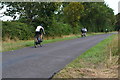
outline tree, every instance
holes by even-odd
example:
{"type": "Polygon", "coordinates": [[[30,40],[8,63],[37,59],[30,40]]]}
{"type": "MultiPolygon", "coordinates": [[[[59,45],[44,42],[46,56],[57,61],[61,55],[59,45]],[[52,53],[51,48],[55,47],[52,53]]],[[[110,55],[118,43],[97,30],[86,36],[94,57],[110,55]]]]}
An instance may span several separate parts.
{"type": "Polygon", "coordinates": [[[16,13],[20,15],[19,21],[35,26],[41,24],[41,23],[45,25],[46,27],[49,23],[50,25],[52,15],[53,15],[55,11],[59,8],[60,4],[56,2],[44,2],[46,3],[42,2],[5,2],[2,4],[6,4],[8,8],[6,12],[4,13],[7,15],[14,17],[15,20],[16,18],[15,13],[16,15],[16,13]]]}
{"type": "Polygon", "coordinates": [[[68,22],[72,27],[76,27],[78,22],[79,22],[81,16],[81,12],[82,12],[84,8],[82,4],[79,2],[70,2],[64,9],[64,15],[67,23],[68,22]]]}
{"type": "Polygon", "coordinates": [[[116,24],[115,30],[118,30],[116,31],[120,30],[120,14],[119,12],[116,16],[116,22],[115,26],[116,24]]]}
{"type": "Polygon", "coordinates": [[[104,31],[105,28],[113,29],[113,26],[111,25],[114,25],[115,18],[114,15],[113,10],[106,5],[105,3],[101,2],[102,3],[95,2],[93,3],[83,3],[85,9],[84,10],[83,14],[81,18],[81,23],[88,28],[89,31],[99,32],[97,31],[101,32],[99,31],[104,31]]]}

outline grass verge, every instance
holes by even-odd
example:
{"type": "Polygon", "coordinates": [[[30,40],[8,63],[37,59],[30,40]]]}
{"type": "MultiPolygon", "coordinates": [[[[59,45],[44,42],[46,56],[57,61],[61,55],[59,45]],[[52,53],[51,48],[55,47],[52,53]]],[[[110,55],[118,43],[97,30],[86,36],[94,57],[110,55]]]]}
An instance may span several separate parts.
{"type": "Polygon", "coordinates": [[[69,64],[62,70],[53,77],[53,79],[58,78],[117,78],[118,76],[117,68],[118,66],[118,51],[117,53],[118,49],[118,37],[117,35],[113,35],[104,40],[99,43],[81,55],[76,59],[69,64]]]}
{"type": "MultiPolygon", "coordinates": [[[[8,41],[6,41],[2,42],[2,49],[1,50],[3,51],[0,51],[1,52],[10,51],[10,50],[14,50],[26,47],[33,46],[34,46],[34,40],[22,40],[12,41],[8,39],[8,41]]],[[[45,44],[59,41],[67,40],[72,39],[79,38],[82,36],[79,34],[77,35],[68,35],[60,37],[54,39],[44,40],[43,44],[45,44]]],[[[87,36],[89,36],[99,34],[104,34],[102,33],[88,33],[87,36]]]]}

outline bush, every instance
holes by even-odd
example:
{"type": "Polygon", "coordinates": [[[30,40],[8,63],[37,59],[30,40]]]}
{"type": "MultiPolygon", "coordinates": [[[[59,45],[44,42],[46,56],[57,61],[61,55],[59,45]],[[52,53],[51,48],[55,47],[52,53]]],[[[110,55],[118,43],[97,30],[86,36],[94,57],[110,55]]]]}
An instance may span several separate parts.
{"type": "Polygon", "coordinates": [[[3,22],[2,27],[2,36],[4,41],[6,37],[12,39],[16,39],[17,38],[21,40],[27,40],[31,38],[32,36],[33,38],[33,31],[34,31],[33,27],[31,27],[25,24],[26,23],[16,22],[3,22]]]}
{"type": "Polygon", "coordinates": [[[81,31],[81,26],[79,25],[78,24],[75,28],[74,26],[72,30],[73,34],[79,34],[81,31]]]}
{"type": "Polygon", "coordinates": [[[72,33],[72,29],[70,25],[62,23],[63,22],[58,22],[54,20],[52,24],[51,24],[49,28],[48,26],[47,33],[48,35],[52,37],[66,35],[70,35],[68,34],[72,33]]]}

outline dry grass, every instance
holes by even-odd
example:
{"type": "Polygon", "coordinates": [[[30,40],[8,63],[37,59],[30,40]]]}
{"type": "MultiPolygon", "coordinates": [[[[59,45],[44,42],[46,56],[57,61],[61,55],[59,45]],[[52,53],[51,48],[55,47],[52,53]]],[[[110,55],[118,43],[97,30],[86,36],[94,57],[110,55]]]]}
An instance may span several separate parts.
{"type": "Polygon", "coordinates": [[[86,68],[67,68],[61,71],[60,70],[60,75],[59,73],[55,76],[53,77],[56,78],[115,78],[119,77],[115,74],[118,73],[117,70],[117,66],[112,67],[114,68],[105,68],[101,69],[97,68],[98,69],[86,68]]]}
{"type": "MultiPolygon", "coordinates": [[[[34,42],[32,41],[35,39],[27,40],[20,40],[17,38],[13,39],[15,40],[11,40],[9,39],[11,38],[7,37],[6,36],[5,41],[2,42],[0,52],[10,51],[11,50],[15,50],[21,48],[30,46],[34,46],[34,42]]],[[[79,34],[75,35],[73,34],[69,34],[71,35],[66,35],[59,37],[45,37],[44,40],[43,45],[45,43],[49,43],[59,41],[71,39],[79,38],[82,36],[79,34]]],[[[104,34],[102,33],[88,33],[88,36],[93,35],[100,34],[104,34]]]]}
{"type": "MultiPolygon", "coordinates": [[[[33,40],[20,40],[18,38],[16,38],[14,40],[10,40],[10,38],[8,37],[5,38],[5,41],[2,42],[1,47],[2,49],[0,50],[1,53],[3,51],[4,52],[4,51],[16,50],[16,49],[23,48],[23,47],[27,47],[27,46],[34,46],[34,39],[33,40]]],[[[78,35],[73,35],[72,33],[71,35],[65,35],[65,36],[61,36],[61,37],[54,37],[54,38],[53,37],[46,37],[44,38],[44,43],[56,42],[56,41],[67,40],[67,39],[74,39],[74,38],[78,38],[76,36],[78,36],[78,35]]],[[[80,37],[80,36],[79,36],[80,37]]]]}
{"type": "Polygon", "coordinates": [[[105,59],[103,61],[96,64],[93,63],[89,61],[85,60],[85,58],[80,58],[80,59],[76,61],[76,64],[75,63],[74,61],[74,64],[71,65],[75,65],[77,66],[71,67],[73,66],[68,66],[62,70],[53,77],[53,79],[56,78],[118,78],[118,57],[119,59],[118,52],[118,36],[116,35],[113,39],[106,47],[104,51],[104,54],[106,54],[102,56],[105,56],[106,55],[105,59]]]}
{"type": "Polygon", "coordinates": [[[110,42],[106,48],[107,57],[106,58],[106,67],[108,67],[108,68],[116,64],[118,64],[118,62],[117,62],[119,57],[118,52],[118,36],[116,34],[116,36],[111,42],[111,44],[110,42]]]}
{"type": "Polygon", "coordinates": [[[4,51],[2,52],[6,51],[13,50],[25,47],[31,45],[33,45],[33,40],[8,40],[10,39],[7,40],[3,42],[2,43],[2,50],[0,52],[1,52],[4,51]]]}

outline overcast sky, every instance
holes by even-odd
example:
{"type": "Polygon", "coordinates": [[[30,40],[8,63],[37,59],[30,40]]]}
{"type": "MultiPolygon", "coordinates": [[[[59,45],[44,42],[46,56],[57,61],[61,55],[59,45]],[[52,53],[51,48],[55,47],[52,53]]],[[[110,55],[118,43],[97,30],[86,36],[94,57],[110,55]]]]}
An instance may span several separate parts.
{"type": "MultiPolygon", "coordinates": [[[[104,0],[107,5],[114,10],[114,13],[115,15],[118,14],[118,3],[120,0],[104,0]]],[[[13,19],[12,18],[8,16],[3,16],[5,17],[0,17],[0,20],[5,20],[3,21],[9,20],[13,19]]],[[[5,7],[4,9],[0,10],[0,16],[3,15],[4,10],[5,12],[5,7]]],[[[119,5],[120,5],[120,4],[119,3],[119,5]]],[[[120,12],[120,11],[119,10],[119,12],[120,12]]]]}
{"type": "MultiPolygon", "coordinates": [[[[115,14],[118,14],[118,3],[120,0],[104,0],[106,3],[106,5],[107,3],[109,7],[113,9],[115,14]]],[[[120,4],[119,3],[119,5],[120,5],[120,4]]]]}

